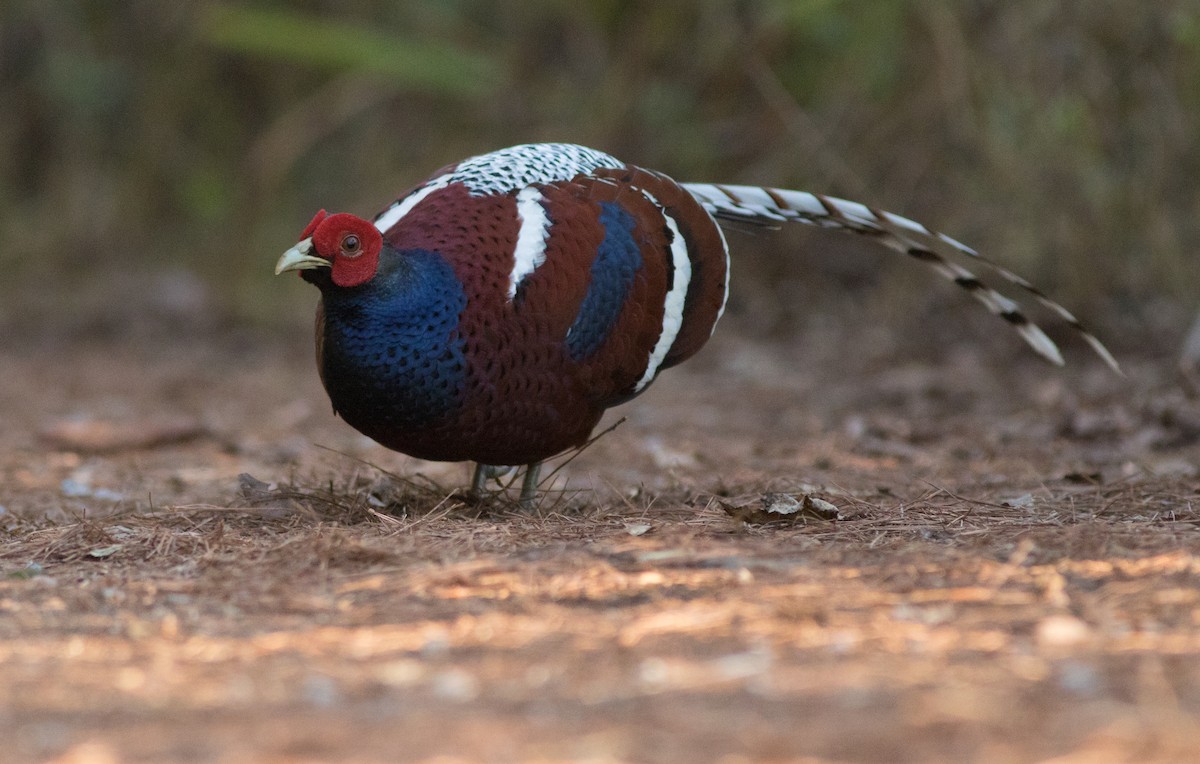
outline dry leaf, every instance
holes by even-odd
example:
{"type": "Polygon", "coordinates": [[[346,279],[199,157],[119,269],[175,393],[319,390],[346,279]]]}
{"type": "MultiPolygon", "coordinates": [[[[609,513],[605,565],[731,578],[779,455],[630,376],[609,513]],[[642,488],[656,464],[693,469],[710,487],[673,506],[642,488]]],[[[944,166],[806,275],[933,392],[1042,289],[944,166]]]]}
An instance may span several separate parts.
{"type": "Polygon", "coordinates": [[[95,558],[106,558],[114,554],[123,548],[123,544],[114,544],[109,546],[93,549],[88,552],[88,556],[95,558]]]}
{"type": "Polygon", "coordinates": [[[93,420],[63,420],[52,423],[40,431],[39,437],[50,446],[63,450],[96,453],[141,449],[191,440],[205,433],[205,429],[198,420],[188,417],[166,417],[161,418],[124,422],[93,420]]]}
{"type": "Polygon", "coordinates": [[[740,521],[752,524],[767,524],[794,523],[810,519],[825,521],[842,519],[840,512],[836,506],[822,499],[806,494],[798,498],[790,494],[774,493],[766,493],[761,496],[757,506],[751,503],[738,506],[722,502],[722,506],[729,515],[740,521]]]}

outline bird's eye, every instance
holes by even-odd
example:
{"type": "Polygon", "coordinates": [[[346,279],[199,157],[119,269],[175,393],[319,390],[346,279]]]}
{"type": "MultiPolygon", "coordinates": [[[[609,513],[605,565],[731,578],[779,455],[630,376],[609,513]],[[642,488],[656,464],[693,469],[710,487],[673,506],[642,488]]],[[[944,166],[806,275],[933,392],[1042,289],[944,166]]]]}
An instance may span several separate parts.
{"type": "Polygon", "coordinates": [[[358,257],[361,253],[361,242],[358,236],[354,234],[348,234],[342,237],[340,246],[341,254],[347,257],[358,257]]]}

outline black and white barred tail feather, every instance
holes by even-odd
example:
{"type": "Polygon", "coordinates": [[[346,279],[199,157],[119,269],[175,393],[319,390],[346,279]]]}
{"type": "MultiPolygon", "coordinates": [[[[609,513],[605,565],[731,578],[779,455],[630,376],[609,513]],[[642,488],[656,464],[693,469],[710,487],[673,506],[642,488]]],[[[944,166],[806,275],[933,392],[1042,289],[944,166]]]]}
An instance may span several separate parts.
{"type": "Polygon", "coordinates": [[[1036,352],[1057,365],[1063,365],[1063,359],[1055,343],[1025,315],[1019,303],[982,283],[973,273],[954,261],[957,256],[975,259],[1005,280],[1023,290],[1074,329],[1107,365],[1118,373],[1122,373],[1116,360],[1104,345],[1069,311],[1024,278],[978,253],[970,247],[907,218],[842,199],[793,190],[737,185],[681,183],[719,221],[774,225],[785,222],[799,222],[821,227],[841,229],[872,236],[891,249],[924,262],[944,277],[969,292],[991,312],[1009,322],[1036,352]]]}

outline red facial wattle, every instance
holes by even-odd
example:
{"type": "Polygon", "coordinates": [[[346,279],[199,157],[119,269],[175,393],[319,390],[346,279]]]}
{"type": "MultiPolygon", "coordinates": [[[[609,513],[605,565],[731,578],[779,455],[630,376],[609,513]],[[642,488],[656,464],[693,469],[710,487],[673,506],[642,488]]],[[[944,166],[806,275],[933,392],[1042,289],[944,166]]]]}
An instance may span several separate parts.
{"type": "Polygon", "coordinates": [[[347,213],[339,213],[321,218],[320,212],[314,220],[315,228],[310,233],[316,254],[332,262],[331,277],[334,284],[340,287],[353,287],[363,285],[375,275],[382,246],[382,235],[371,222],[347,213]]]}

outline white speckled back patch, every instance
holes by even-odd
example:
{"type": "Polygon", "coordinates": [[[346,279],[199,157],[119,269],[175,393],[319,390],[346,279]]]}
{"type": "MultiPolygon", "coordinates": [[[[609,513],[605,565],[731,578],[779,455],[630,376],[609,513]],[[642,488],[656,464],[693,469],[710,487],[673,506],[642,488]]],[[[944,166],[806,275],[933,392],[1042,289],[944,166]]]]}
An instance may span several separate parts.
{"type": "Polygon", "coordinates": [[[459,163],[446,178],[448,183],[461,182],[475,195],[502,194],[518,190],[534,183],[549,183],[569,180],[580,174],[588,173],[598,168],[622,168],[624,164],[610,155],[578,145],[558,143],[520,145],[470,158],[459,163]]]}

